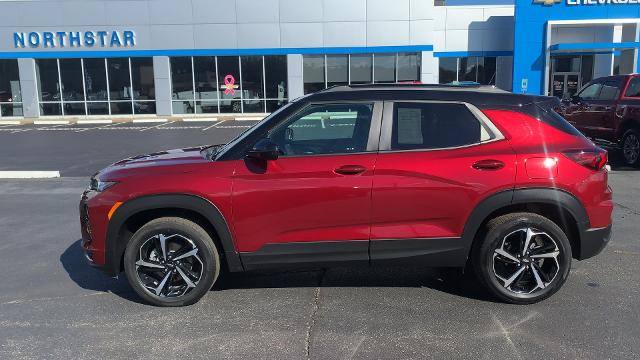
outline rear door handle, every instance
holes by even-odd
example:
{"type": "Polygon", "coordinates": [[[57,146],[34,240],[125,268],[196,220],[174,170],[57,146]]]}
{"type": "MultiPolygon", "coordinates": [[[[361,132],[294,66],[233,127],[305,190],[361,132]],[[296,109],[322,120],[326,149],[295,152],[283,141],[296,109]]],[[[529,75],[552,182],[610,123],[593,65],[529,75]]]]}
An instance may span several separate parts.
{"type": "Polygon", "coordinates": [[[344,165],[334,170],[335,173],[343,175],[357,175],[362,173],[366,171],[366,168],[360,165],[344,165]]]}
{"type": "Polygon", "coordinates": [[[473,163],[472,167],[477,170],[498,170],[504,167],[505,166],[504,162],[497,160],[489,159],[485,159],[487,160],[480,160],[473,163]]]}

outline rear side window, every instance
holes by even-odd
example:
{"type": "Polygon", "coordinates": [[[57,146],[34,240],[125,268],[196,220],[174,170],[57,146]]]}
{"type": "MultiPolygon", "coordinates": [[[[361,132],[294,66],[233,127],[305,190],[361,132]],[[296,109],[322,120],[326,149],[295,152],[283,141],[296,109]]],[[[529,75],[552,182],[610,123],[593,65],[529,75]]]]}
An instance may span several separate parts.
{"type": "Polygon", "coordinates": [[[488,133],[477,119],[464,104],[454,103],[400,103],[395,103],[391,144],[391,150],[436,149],[456,147],[479,143],[490,138],[488,133]]]}
{"type": "Polygon", "coordinates": [[[640,97],[640,77],[635,77],[630,80],[630,81],[626,91],[625,94],[626,97],[640,97]]]}

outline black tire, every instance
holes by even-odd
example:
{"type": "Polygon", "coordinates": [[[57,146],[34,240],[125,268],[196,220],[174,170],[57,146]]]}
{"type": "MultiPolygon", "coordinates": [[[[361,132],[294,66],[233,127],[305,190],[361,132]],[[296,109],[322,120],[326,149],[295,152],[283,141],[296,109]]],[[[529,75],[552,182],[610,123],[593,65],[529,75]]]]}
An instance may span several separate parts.
{"type": "Polygon", "coordinates": [[[560,289],[569,275],[572,256],[570,243],[565,233],[552,221],[537,214],[523,212],[503,215],[489,221],[484,230],[474,244],[471,255],[472,265],[477,276],[488,291],[502,301],[515,304],[529,304],[538,302],[547,298],[560,289]],[[530,241],[541,248],[527,247],[526,256],[524,247],[528,233],[526,229],[531,229],[536,235],[530,237],[530,241]],[[558,253],[555,264],[552,258],[540,258],[540,254],[555,254],[557,249],[558,253]],[[503,254],[506,248],[507,255],[517,259],[517,263],[502,255],[493,255],[498,251],[503,254]],[[518,272],[521,272],[509,286],[506,282],[518,272]],[[500,278],[498,273],[513,275],[500,278]],[[530,293],[526,293],[528,289],[533,289],[530,293]],[[540,288],[540,283],[546,286],[540,288]]]}
{"type": "Polygon", "coordinates": [[[164,217],[150,221],[139,229],[132,237],[126,247],[124,259],[124,266],[127,279],[134,290],[144,301],[157,306],[168,307],[173,307],[193,304],[203,297],[212,287],[220,274],[220,257],[214,242],[209,234],[201,227],[195,223],[186,219],[175,217],[164,217]],[[152,260],[148,258],[143,259],[154,266],[139,266],[135,263],[140,260],[142,252],[156,257],[152,260]],[[165,245],[167,255],[165,260],[159,248],[160,233],[166,238],[165,245]],[[160,296],[153,292],[144,284],[145,280],[149,286],[157,284],[160,289],[160,296]],[[198,248],[194,255],[178,260],[183,253],[193,252],[194,248],[198,248]],[[187,284],[185,276],[192,280],[191,284],[187,284]],[[171,288],[176,289],[172,295],[171,288]],[[186,245],[191,246],[184,250],[186,245]],[[162,281],[166,277],[168,281],[162,281]],[[160,284],[166,285],[160,288],[160,284]],[[191,276],[195,274],[200,276],[191,276]]]}
{"type": "Polygon", "coordinates": [[[640,167],[640,130],[633,128],[626,131],[623,135],[621,145],[622,154],[624,161],[626,165],[636,167],[640,167]]]}

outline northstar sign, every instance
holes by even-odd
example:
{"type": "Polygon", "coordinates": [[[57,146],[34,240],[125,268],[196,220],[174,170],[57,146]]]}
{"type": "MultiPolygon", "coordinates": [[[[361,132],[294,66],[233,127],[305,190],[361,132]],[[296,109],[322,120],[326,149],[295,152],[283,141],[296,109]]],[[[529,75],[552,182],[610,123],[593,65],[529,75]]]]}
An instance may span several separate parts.
{"type": "Polygon", "coordinates": [[[130,30],[120,31],[115,30],[113,31],[65,31],[51,32],[47,31],[43,32],[14,32],[13,35],[14,48],[49,48],[84,47],[88,48],[97,47],[105,48],[106,47],[133,47],[136,45],[135,32],[130,30]]]}

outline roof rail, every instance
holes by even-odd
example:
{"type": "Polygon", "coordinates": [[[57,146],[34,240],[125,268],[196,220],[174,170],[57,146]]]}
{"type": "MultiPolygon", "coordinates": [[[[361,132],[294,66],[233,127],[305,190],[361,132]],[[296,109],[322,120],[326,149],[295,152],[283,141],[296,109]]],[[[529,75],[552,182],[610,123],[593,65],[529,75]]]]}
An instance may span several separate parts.
{"type": "Polygon", "coordinates": [[[457,89],[462,88],[472,88],[470,89],[479,88],[487,85],[483,85],[474,83],[442,84],[436,84],[414,83],[383,83],[363,84],[359,84],[343,85],[352,88],[360,88],[383,87],[407,87],[430,88],[446,88],[453,88],[457,89]]]}

